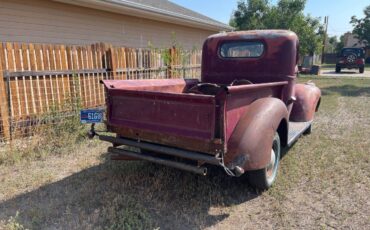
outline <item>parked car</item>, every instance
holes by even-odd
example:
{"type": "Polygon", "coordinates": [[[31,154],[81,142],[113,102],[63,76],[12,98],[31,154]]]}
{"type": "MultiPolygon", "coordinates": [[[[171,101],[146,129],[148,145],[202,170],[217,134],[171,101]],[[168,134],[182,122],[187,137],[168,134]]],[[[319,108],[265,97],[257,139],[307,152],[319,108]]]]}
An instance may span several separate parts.
{"type": "Polygon", "coordinates": [[[246,176],[252,186],[263,190],[271,187],[276,178],[282,150],[291,146],[302,134],[311,132],[312,122],[320,104],[321,92],[313,83],[301,84],[296,83],[299,42],[295,33],[282,30],[265,30],[222,33],[211,36],[206,40],[203,47],[201,79],[129,80],[104,80],[107,96],[106,124],[109,131],[117,135],[98,135],[101,140],[114,143],[108,150],[114,160],[144,160],[189,171],[203,175],[207,175],[208,165],[218,165],[230,176],[246,176]],[[131,146],[130,150],[121,146],[131,146]]]}
{"type": "Polygon", "coordinates": [[[343,68],[352,69],[359,69],[359,73],[364,73],[365,65],[365,53],[364,49],[360,48],[343,48],[340,53],[338,57],[336,65],[336,70],[335,68],[336,73],[340,73],[343,68]]]}

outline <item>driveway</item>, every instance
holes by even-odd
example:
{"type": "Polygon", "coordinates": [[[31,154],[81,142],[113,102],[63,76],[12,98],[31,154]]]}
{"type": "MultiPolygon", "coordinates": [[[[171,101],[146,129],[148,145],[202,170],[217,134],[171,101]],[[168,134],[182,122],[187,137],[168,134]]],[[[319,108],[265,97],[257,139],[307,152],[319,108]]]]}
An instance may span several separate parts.
{"type": "Polygon", "coordinates": [[[342,70],[341,73],[336,73],[334,68],[332,69],[326,69],[326,68],[321,70],[320,76],[329,77],[339,77],[343,76],[350,77],[370,77],[370,69],[368,68],[366,69],[364,73],[360,74],[358,70],[342,70]]]}

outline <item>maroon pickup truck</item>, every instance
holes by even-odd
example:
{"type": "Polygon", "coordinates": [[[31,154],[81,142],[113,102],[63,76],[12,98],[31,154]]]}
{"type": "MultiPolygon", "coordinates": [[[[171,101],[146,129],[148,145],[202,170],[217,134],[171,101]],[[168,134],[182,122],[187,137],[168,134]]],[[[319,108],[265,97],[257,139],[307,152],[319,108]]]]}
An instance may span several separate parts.
{"type": "Polygon", "coordinates": [[[216,165],[224,169],[228,175],[237,177],[245,175],[252,186],[261,189],[267,189],[272,185],[276,178],[282,148],[287,148],[303,134],[310,133],[314,115],[320,104],[321,92],[313,83],[296,84],[299,41],[294,32],[279,30],[222,33],[211,36],[206,40],[203,47],[201,79],[133,80],[103,80],[107,94],[107,128],[117,136],[98,136],[102,140],[114,143],[107,151],[112,154],[112,159],[121,160],[144,160],[204,175],[207,175],[207,166],[216,165]],[[130,146],[134,148],[125,148],[121,146],[130,146]]]}

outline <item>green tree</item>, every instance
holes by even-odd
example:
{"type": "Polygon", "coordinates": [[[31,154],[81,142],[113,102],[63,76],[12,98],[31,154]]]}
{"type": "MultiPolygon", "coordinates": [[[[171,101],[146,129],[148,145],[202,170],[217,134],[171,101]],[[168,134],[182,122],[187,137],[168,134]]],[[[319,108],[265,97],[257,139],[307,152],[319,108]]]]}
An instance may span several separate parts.
{"type": "Polygon", "coordinates": [[[299,36],[300,42],[300,54],[311,54],[320,52],[322,46],[323,28],[318,18],[314,18],[309,15],[304,15],[303,11],[304,11],[306,0],[279,0],[277,5],[273,5],[267,0],[240,0],[237,5],[237,10],[235,10],[229,24],[238,30],[267,29],[287,29],[295,32],[299,36]]]}
{"type": "Polygon", "coordinates": [[[344,47],[344,35],[341,35],[338,43],[337,43],[335,51],[339,54],[344,47]]]}
{"type": "Polygon", "coordinates": [[[338,40],[337,36],[331,36],[330,38],[329,36],[326,42],[326,47],[325,52],[328,53],[334,53],[336,52],[336,48],[338,44],[338,40]]]}
{"type": "Polygon", "coordinates": [[[250,0],[246,2],[242,1],[237,2],[237,6],[238,10],[235,11],[233,16],[230,21],[230,25],[236,28],[242,28],[246,30],[255,29],[264,29],[265,26],[263,22],[265,19],[266,15],[269,11],[268,0],[250,0]]]}
{"type": "Polygon", "coordinates": [[[364,9],[364,11],[365,17],[363,18],[358,19],[356,16],[352,16],[350,23],[354,26],[353,32],[352,33],[356,35],[360,42],[364,43],[366,45],[370,45],[370,5],[364,9]]]}

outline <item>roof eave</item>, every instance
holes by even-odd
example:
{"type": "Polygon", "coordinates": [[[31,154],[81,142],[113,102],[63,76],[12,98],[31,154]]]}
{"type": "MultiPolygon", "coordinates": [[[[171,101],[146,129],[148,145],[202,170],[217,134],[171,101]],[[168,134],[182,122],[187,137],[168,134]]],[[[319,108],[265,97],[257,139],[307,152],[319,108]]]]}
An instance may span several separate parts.
{"type": "Polygon", "coordinates": [[[107,11],[122,14],[133,16],[137,17],[139,15],[144,18],[176,24],[182,25],[215,31],[230,31],[234,29],[234,28],[225,24],[219,23],[215,23],[189,16],[168,11],[159,9],[154,7],[144,5],[125,0],[52,0],[58,2],[75,5],[107,11]]]}

